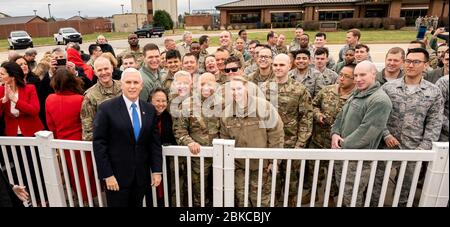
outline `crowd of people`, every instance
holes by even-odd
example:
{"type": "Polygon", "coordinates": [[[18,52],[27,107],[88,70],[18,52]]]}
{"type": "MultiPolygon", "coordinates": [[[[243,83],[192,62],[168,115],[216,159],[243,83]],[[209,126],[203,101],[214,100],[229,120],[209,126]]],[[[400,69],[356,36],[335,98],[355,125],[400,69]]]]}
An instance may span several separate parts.
{"type": "MultiPolygon", "coordinates": [[[[345,36],[346,45],[340,50],[338,59],[333,59],[327,47],[327,33],[319,32],[312,38],[300,27],[296,27],[294,41],[287,45],[284,34],[268,33],[266,43],[248,39],[246,30],[240,30],[236,39],[230,31],[222,31],[219,37],[220,45],[214,53],[208,53],[210,37],[203,35],[196,42],[189,31],[184,33],[182,42],[178,44],[171,37],[164,39],[164,50],[151,42],[141,48],[137,34],[128,35],[129,48],[116,55],[104,36],[99,36],[97,42],[88,46],[89,55],[83,53],[77,43],[69,43],[65,49],[56,48],[37,62],[35,49],[26,50],[24,57],[12,54],[7,62],[1,63],[0,112],[3,122],[1,133],[6,136],[34,136],[35,132],[46,129],[52,131],[57,139],[93,141],[95,158],[100,179],[105,188],[109,206],[141,206],[142,196],[147,195],[147,204],[151,204],[150,182],[157,187],[158,205],[163,206],[164,186],[169,188],[170,206],[176,206],[174,175],[169,175],[169,185],[161,185],[161,145],[186,145],[192,154],[198,154],[216,138],[233,139],[236,147],[271,148],[370,149],[417,149],[430,150],[433,141],[448,141],[449,52],[448,43],[438,44],[437,36],[433,35],[429,41],[412,40],[407,50],[394,46],[385,54],[385,68],[378,72],[371,59],[369,47],[361,42],[361,30],[349,29],[345,36]]],[[[200,175],[200,159],[192,158],[193,206],[212,206],[212,160],[204,159],[204,176],[200,175]],[[204,203],[200,200],[201,176],[205,179],[206,194],[204,203]]],[[[250,160],[250,180],[248,201],[244,201],[245,162],[237,159],[235,170],[236,206],[257,206],[258,161],[250,160]]],[[[87,201],[86,175],[90,182],[92,197],[97,196],[91,154],[87,155],[88,172],[83,172],[79,152],[74,163],[66,158],[72,189],[76,190],[73,172],[77,164],[82,200],[87,201]]],[[[264,160],[261,206],[269,206],[273,162],[264,160]]],[[[289,205],[296,206],[300,161],[293,161],[291,167],[289,194],[289,205]]],[[[350,206],[357,163],[350,161],[344,191],[343,206],[350,206]]],[[[308,203],[311,197],[314,162],[307,162],[302,203],[308,203]]],[[[415,165],[408,163],[399,204],[406,205],[415,165]]],[[[371,166],[364,162],[356,205],[362,206],[371,166]]],[[[371,205],[377,207],[385,167],[382,162],[378,167],[371,205]]],[[[187,187],[187,164],[185,159],[179,159],[180,187],[187,187]]],[[[338,192],[336,180],[341,178],[342,164],[337,161],[331,191],[330,202],[338,192]]],[[[325,178],[328,163],[320,162],[319,180],[325,178]]],[[[282,198],[284,182],[277,182],[277,200],[282,198]]],[[[187,193],[182,188],[180,197],[182,206],[187,204],[187,193]]],[[[280,162],[279,175],[286,174],[286,162],[280,162]]],[[[169,174],[175,171],[173,160],[168,159],[169,174]]],[[[66,157],[71,155],[64,151],[66,157]]]]}

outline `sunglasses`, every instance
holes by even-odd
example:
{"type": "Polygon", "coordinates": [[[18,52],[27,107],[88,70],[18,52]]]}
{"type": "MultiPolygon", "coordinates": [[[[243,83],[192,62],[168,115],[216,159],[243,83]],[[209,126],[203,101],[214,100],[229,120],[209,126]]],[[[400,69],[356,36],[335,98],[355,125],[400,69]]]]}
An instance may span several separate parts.
{"type": "Polygon", "coordinates": [[[236,72],[240,69],[237,67],[233,67],[235,68],[226,68],[223,70],[227,73],[234,72],[236,72]]]}

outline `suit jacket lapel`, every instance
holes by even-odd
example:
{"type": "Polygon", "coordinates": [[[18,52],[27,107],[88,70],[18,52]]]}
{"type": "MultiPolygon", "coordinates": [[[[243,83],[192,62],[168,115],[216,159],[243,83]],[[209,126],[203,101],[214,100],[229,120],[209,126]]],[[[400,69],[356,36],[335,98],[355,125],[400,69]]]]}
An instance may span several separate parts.
{"type": "Polygon", "coordinates": [[[119,112],[122,117],[124,122],[128,125],[128,131],[131,139],[134,143],[135,141],[134,135],[133,128],[129,114],[126,106],[125,101],[124,101],[122,96],[119,96],[119,102],[120,102],[118,106],[119,112]]]}

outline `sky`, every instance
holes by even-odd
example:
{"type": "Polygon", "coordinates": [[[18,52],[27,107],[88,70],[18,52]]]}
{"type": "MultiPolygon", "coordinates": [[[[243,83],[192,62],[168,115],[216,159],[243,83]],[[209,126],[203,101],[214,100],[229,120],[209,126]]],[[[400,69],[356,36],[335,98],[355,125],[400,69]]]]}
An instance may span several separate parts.
{"type": "MultiPolygon", "coordinates": [[[[35,15],[33,10],[37,10],[37,15],[44,17],[49,17],[48,4],[50,4],[50,13],[57,18],[68,18],[79,14],[79,10],[81,16],[95,17],[96,16],[110,16],[114,14],[120,14],[122,9],[120,4],[124,4],[124,12],[131,12],[131,0],[19,0],[21,1],[13,0],[0,0],[0,12],[13,16],[18,16],[35,15]]],[[[216,6],[222,4],[235,1],[236,0],[190,0],[191,10],[202,9],[212,9],[216,6]]],[[[188,11],[188,4],[189,0],[178,0],[178,14],[188,11]]],[[[160,2],[164,0],[156,0],[160,2]]]]}

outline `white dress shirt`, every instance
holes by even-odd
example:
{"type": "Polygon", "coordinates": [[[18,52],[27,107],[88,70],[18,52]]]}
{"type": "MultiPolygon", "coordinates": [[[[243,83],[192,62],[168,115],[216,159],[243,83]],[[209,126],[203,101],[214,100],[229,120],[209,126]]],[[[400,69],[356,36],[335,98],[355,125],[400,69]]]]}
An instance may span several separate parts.
{"type": "MultiPolygon", "coordinates": [[[[132,105],[133,102],[128,99],[128,98],[123,95],[122,95],[125,102],[130,119],[132,124],[133,124],[132,109],[131,105],[132,105]]],[[[135,102],[134,102],[136,105],[136,112],[137,110],[139,120],[140,128],[142,128],[141,112],[140,110],[139,99],[135,102]]],[[[133,126],[134,128],[134,125],[133,126]]]]}

